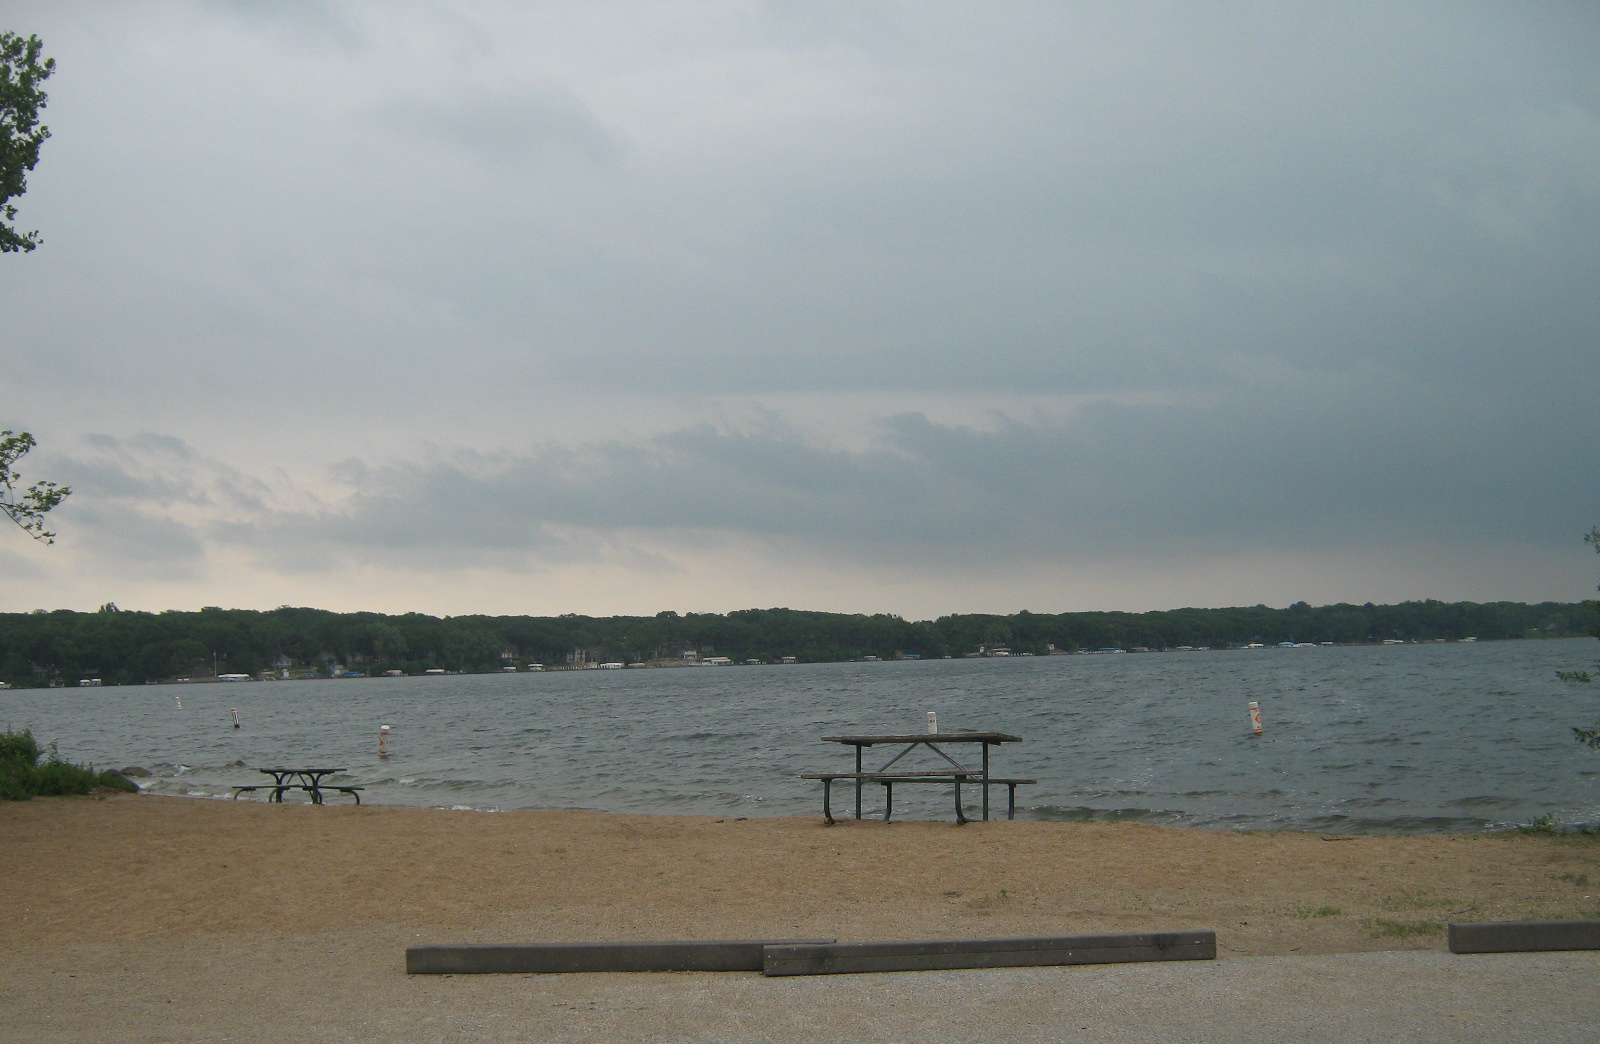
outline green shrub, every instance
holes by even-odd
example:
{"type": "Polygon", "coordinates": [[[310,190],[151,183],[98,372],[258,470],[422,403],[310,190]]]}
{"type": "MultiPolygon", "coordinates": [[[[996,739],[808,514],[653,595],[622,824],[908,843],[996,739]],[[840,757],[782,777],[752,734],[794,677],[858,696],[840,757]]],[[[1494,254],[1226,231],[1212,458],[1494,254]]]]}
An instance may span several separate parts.
{"type": "Polygon", "coordinates": [[[1516,826],[1516,831],[1525,834],[1546,836],[1558,833],[1558,827],[1552,813],[1547,813],[1533,819],[1528,824],[1516,826]]]}
{"type": "Polygon", "coordinates": [[[6,769],[0,771],[0,799],[5,801],[26,800],[33,796],[25,780],[17,774],[6,769]]]}
{"type": "Polygon", "coordinates": [[[45,752],[27,729],[19,732],[0,732],[0,800],[26,800],[38,795],[87,794],[97,788],[109,788],[131,792],[137,791],[137,786],[116,772],[95,772],[93,768],[72,764],[61,758],[52,744],[45,759],[40,763],[45,752]]]}
{"type": "Polygon", "coordinates": [[[120,773],[112,770],[105,770],[96,775],[95,787],[112,789],[127,793],[138,793],[140,789],[138,785],[128,778],[120,773]]]}
{"type": "Polygon", "coordinates": [[[20,732],[0,732],[0,766],[10,767],[14,765],[33,766],[42,754],[42,750],[29,731],[25,730],[20,732]]]}

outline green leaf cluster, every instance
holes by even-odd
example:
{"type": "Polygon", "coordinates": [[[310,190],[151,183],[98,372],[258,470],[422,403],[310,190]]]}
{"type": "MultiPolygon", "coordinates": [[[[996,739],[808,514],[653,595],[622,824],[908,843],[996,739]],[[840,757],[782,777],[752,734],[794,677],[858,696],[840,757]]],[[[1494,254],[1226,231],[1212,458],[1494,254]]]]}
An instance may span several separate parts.
{"type": "Polygon", "coordinates": [[[40,86],[54,71],[55,59],[42,59],[42,43],[36,36],[22,37],[10,32],[0,33],[0,219],[0,252],[25,252],[33,250],[41,242],[37,232],[19,233],[14,226],[16,207],[10,201],[26,192],[28,174],[37,164],[42,144],[50,135],[48,128],[39,123],[39,116],[48,98],[40,86]]]}
{"type": "MultiPolygon", "coordinates": [[[[1573,727],[1574,739],[1594,749],[1600,749],[1600,720],[1589,728],[1573,727]]],[[[1589,684],[1593,682],[1593,677],[1588,671],[1577,669],[1557,672],[1558,677],[1567,682],[1581,684],[1589,684]]],[[[1600,525],[1593,528],[1583,539],[1590,545],[1600,554],[1600,525]]],[[[1600,614],[1600,600],[1590,600],[1583,604],[1595,614],[1600,614]]],[[[1600,639],[1600,621],[1590,628],[1589,633],[1595,637],[1600,639]]]]}
{"type": "Polygon", "coordinates": [[[29,432],[0,431],[0,510],[25,532],[46,544],[54,543],[55,534],[44,528],[44,516],[58,505],[72,492],[70,487],[62,486],[50,481],[38,481],[19,494],[17,486],[21,478],[15,467],[20,458],[36,446],[36,440],[29,432]]]}

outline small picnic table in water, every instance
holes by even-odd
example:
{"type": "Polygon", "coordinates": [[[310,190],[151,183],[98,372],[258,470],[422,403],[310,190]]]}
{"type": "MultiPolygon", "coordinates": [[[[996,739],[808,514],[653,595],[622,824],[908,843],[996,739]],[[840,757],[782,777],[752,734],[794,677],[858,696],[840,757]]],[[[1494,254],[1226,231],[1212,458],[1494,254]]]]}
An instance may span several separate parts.
{"type": "Polygon", "coordinates": [[[892,788],[895,783],[951,782],[953,786],[957,824],[967,823],[961,800],[962,782],[978,785],[982,794],[982,820],[990,819],[989,787],[1004,784],[1008,789],[1008,819],[1014,818],[1016,786],[1036,783],[1033,779],[1001,778],[992,775],[990,769],[990,747],[1009,742],[1021,742],[1021,737],[998,732],[963,732],[958,733],[932,733],[823,736],[822,740],[855,747],[855,768],[853,772],[805,773],[801,778],[821,780],[824,784],[824,815],[829,826],[836,822],[831,812],[831,785],[836,780],[849,779],[855,782],[855,819],[862,819],[862,789],[865,782],[876,782],[885,786],[886,800],[884,820],[889,821],[892,811],[892,788]],[[915,770],[892,770],[895,764],[919,747],[924,747],[946,762],[948,767],[933,771],[915,770]],[[978,768],[967,767],[945,752],[944,745],[977,744],[981,747],[981,762],[978,768]],[[878,770],[866,771],[863,767],[865,749],[880,745],[903,747],[878,770]]]}
{"type": "Polygon", "coordinates": [[[361,804],[360,791],[365,788],[358,786],[341,786],[323,783],[325,777],[344,772],[346,768],[264,768],[257,771],[273,777],[273,784],[233,787],[235,800],[243,793],[251,793],[257,790],[268,790],[267,800],[282,803],[285,791],[300,790],[306,793],[313,804],[324,804],[324,792],[331,791],[345,793],[353,797],[356,804],[361,804]]]}

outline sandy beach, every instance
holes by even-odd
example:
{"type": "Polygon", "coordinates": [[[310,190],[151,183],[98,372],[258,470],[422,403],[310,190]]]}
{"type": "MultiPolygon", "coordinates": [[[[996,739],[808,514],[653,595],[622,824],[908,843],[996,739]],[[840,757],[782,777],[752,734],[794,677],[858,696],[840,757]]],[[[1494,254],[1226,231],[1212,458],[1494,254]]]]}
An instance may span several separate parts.
{"type": "MultiPolygon", "coordinates": [[[[1444,949],[1444,922],[1600,917],[1600,844],[1589,838],[1526,835],[1362,836],[1201,831],[1128,824],[848,822],[829,828],[818,818],[712,818],[549,811],[478,812],[199,800],[128,795],[0,804],[0,994],[17,1040],[272,1040],[285,1023],[313,1030],[299,1039],[351,1039],[349,1025],[371,1026],[370,1039],[413,1039],[417,1020],[500,986],[451,987],[403,974],[403,949],[416,943],[818,937],[849,940],[981,937],[1207,928],[1217,931],[1220,964],[1237,958],[1444,949]],[[150,1031],[105,1034],[112,1018],[147,1018],[150,1031]],[[390,1018],[400,1008],[414,1012],[409,1030],[390,1018]],[[315,1027],[347,1027],[326,1037],[315,1027]]],[[[533,977],[549,1004],[584,995],[595,976],[533,977]]]]}

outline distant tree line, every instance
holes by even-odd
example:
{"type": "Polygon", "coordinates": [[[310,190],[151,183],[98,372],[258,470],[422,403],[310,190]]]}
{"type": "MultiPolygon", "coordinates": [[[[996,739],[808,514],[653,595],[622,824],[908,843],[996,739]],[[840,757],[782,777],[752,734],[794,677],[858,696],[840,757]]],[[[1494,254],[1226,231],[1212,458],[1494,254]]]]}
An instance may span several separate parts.
{"type": "Polygon", "coordinates": [[[1573,637],[1587,633],[1589,622],[1584,603],[1447,603],[1429,600],[1389,605],[1307,605],[1126,612],[963,614],[913,622],[891,614],[853,615],[774,608],[711,614],[662,612],[653,616],[585,617],[383,615],[285,607],[272,610],[122,611],[111,603],[89,614],[66,610],[0,615],[0,679],[13,686],[76,685],[79,679],[97,678],[110,685],[234,674],[295,676],[430,670],[481,672],[535,663],[558,667],[594,662],[682,662],[685,653],[767,661],[791,656],[802,662],[960,656],[1003,648],[1015,655],[1116,648],[1157,650],[1298,642],[1332,643],[1573,637]]]}

